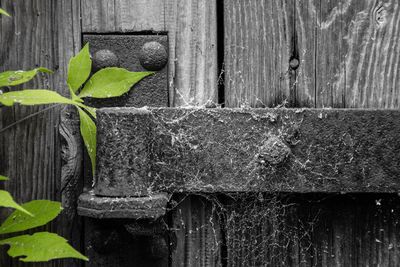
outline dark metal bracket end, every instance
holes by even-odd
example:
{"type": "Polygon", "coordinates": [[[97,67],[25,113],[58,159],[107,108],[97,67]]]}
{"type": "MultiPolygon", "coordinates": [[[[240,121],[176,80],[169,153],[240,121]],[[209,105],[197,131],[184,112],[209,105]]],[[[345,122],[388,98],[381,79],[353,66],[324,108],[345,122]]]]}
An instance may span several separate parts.
{"type": "Polygon", "coordinates": [[[166,214],[167,206],[170,199],[171,195],[164,193],[159,193],[144,197],[110,197],[96,196],[92,191],[81,194],[79,198],[78,203],[78,214],[82,216],[98,219],[129,219],[140,220],[144,219],[151,220],[156,220],[166,214]]]}

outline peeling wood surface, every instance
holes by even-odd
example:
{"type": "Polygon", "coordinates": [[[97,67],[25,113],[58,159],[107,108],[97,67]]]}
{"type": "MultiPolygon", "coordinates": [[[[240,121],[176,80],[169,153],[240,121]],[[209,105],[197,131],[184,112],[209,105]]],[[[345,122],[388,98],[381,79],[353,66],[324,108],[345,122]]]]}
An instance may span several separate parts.
{"type": "Polygon", "coordinates": [[[400,52],[398,44],[400,40],[400,7],[398,2],[393,0],[379,1],[312,1],[295,1],[291,0],[271,1],[235,1],[225,0],[225,62],[226,76],[225,89],[227,106],[236,107],[243,105],[272,107],[283,104],[289,107],[329,107],[398,108],[400,96],[399,90],[400,78],[400,52]],[[295,62],[291,61],[294,57],[299,63],[297,69],[295,62]]]}
{"type": "Polygon", "coordinates": [[[217,25],[216,0],[209,1],[205,0],[154,0],[148,1],[138,0],[132,1],[124,0],[120,1],[104,0],[97,1],[82,0],[82,29],[84,33],[126,33],[146,31],[167,32],[169,39],[169,74],[170,102],[172,106],[195,105],[203,105],[209,100],[218,103],[217,82],[218,77],[217,42],[217,25]]]}
{"type": "MultiPolygon", "coordinates": [[[[71,241],[74,246],[80,249],[80,243],[77,225],[76,212],[71,205],[71,192],[68,188],[69,184],[74,183],[72,178],[68,177],[69,181],[63,181],[61,167],[61,137],[58,131],[60,120],[60,105],[45,111],[45,107],[25,107],[1,108],[0,117],[0,129],[17,122],[17,124],[0,134],[0,173],[11,177],[10,182],[4,183],[6,189],[10,191],[19,202],[25,202],[35,199],[45,199],[62,200],[65,207],[64,214],[59,217],[58,223],[51,226],[51,230],[58,232],[71,241]],[[37,112],[42,112],[24,121],[19,121],[37,112]]],[[[75,1],[3,1],[1,6],[11,14],[12,18],[0,17],[0,36],[1,44],[0,59],[1,64],[0,71],[8,70],[31,69],[39,66],[48,67],[56,72],[52,75],[42,75],[24,87],[29,88],[50,88],[67,96],[68,92],[65,83],[67,64],[70,57],[80,47],[79,2],[75,1]]],[[[81,262],[70,260],[65,260],[42,264],[35,264],[35,266],[80,266],[81,262]]],[[[23,264],[12,260],[4,254],[3,248],[0,260],[0,266],[23,266],[23,264]]]]}
{"type": "Polygon", "coordinates": [[[395,110],[308,109],[180,109],[150,108],[146,109],[124,108],[104,108],[97,111],[98,141],[97,181],[95,188],[95,194],[106,196],[138,196],[160,191],[175,192],[320,192],[397,192],[400,188],[398,177],[400,173],[400,143],[397,136],[400,131],[400,112],[395,110]]]}

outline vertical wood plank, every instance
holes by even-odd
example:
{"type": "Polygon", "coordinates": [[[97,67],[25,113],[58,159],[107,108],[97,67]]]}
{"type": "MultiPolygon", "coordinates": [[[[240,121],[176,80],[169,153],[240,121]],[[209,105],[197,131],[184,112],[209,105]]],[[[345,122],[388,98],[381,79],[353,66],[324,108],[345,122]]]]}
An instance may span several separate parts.
{"type": "MultiPolygon", "coordinates": [[[[290,107],[314,107],[316,99],[316,85],[315,81],[316,71],[320,68],[316,64],[316,59],[318,56],[316,52],[319,37],[317,33],[316,24],[320,0],[308,0],[306,1],[293,1],[295,15],[293,37],[292,35],[294,52],[291,59],[297,59],[299,63],[298,68],[290,68],[295,72],[291,81],[291,95],[289,99],[290,107]]],[[[289,66],[294,63],[293,62],[289,62],[289,66]]]]}
{"type": "MultiPolygon", "coordinates": [[[[2,6],[12,14],[12,18],[0,18],[0,36],[1,44],[0,59],[1,64],[0,71],[8,70],[29,69],[42,66],[55,70],[53,76],[42,75],[25,86],[31,88],[50,88],[66,95],[68,91],[65,86],[66,68],[70,55],[78,48],[80,28],[79,23],[79,1],[33,1],[8,1],[2,2],[2,6]]],[[[58,132],[60,106],[48,109],[41,107],[25,107],[1,108],[0,115],[0,128],[10,127],[0,133],[1,156],[0,172],[11,177],[10,181],[5,184],[5,188],[11,192],[19,202],[25,202],[34,199],[46,199],[61,200],[61,160],[60,139],[58,132]],[[30,115],[34,115],[26,120],[22,120],[30,115]]],[[[70,224],[65,222],[66,217],[61,215],[58,223],[47,229],[57,231],[68,239],[80,250],[79,240],[75,240],[76,233],[79,229],[65,228],[70,224]]],[[[35,266],[80,266],[81,262],[69,260],[64,260],[41,264],[35,264],[35,266]]],[[[0,258],[0,266],[22,266],[22,264],[6,256],[3,248],[0,258]]]]}
{"type": "Polygon", "coordinates": [[[260,107],[265,106],[273,107],[281,104],[290,97],[293,84],[290,84],[289,61],[292,53],[294,40],[291,33],[294,25],[294,6],[292,1],[271,1],[267,0],[255,1],[225,0],[224,4],[225,60],[224,58],[225,72],[225,104],[229,107],[236,107],[244,105],[256,106],[260,107]]]}
{"type": "Polygon", "coordinates": [[[181,202],[172,212],[171,218],[172,218],[171,228],[174,232],[176,236],[176,246],[172,252],[172,259],[171,266],[182,267],[191,266],[196,267],[221,266],[221,240],[219,220],[216,214],[215,206],[207,199],[199,196],[186,196],[181,202]]]}
{"type": "Polygon", "coordinates": [[[164,1],[156,0],[121,0],[117,1],[111,0],[99,0],[95,1],[89,0],[82,0],[82,31],[85,33],[94,33],[111,32],[116,33],[121,32],[148,31],[166,31],[164,8],[164,1]]]}
{"type": "Polygon", "coordinates": [[[218,72],[217,45],[217,25],[216,0],[209,1],[205,0],[169,0],[166,4],[166,26],[170,41],[169,81],[172,88],[170,99],[173,106],[196,105],[200,105],[204,104],[209,100],[218,103],[218,98],[217,86],[218,72]]]}
{"type": "Polygon", "coordinates": [[[326,38],[321,40],[318,51],[320,61],[317,65],[322,72],[316,77],[318,85],[318,107],[327,107],[399,108],[399,94],[398,85],[400,81],[399,73],[400,51],[398,45],[400,41],[400,8],[398,2],[389,0],[376,2],[377,1],[321,1],[321,14],[318,23],[319,33],[326,38]]]}
{"type": "MultiPolygon", "coordinates": [[[[60,118],[58,129],[60,141],[56,144],[58,150],[61,155],[61,164],[58,175],[61,177],[60,191],[62,204],[64,209],[58,221],[58,232],[68,239],[74,247],[84,253],[82,235],[83,230],[82,219],[77,213],[77,200],[82,191],[83,176],[82,175],[82,156],[83,146],[80,134],[78,117],[74,107],[68,106],[61,109],[60,118]]],[[[59,63],[58,75],[55,81],[55,86],[63,90],[62,92],[67,95],[68,89],[66,84],[69,60],[81,50],[81,9],[80,0],[63,0],[58,2],[56,14],[64,14],[58,17],[58,40],[57,38],[59,63]]],[[[63,260],[63,266],[81,266],[83,262],[75,260],[63,260]]]]}

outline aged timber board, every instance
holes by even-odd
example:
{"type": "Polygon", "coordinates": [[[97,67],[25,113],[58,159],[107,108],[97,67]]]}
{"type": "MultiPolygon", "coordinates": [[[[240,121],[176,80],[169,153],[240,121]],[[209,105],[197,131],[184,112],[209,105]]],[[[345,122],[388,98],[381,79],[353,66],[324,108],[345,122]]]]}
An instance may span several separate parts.
{"type": "Polygon", "coordinates": [[[224,109],[128,108],[106,108],[98,110],[98,146],[96,194],[107,196],[126,196],[145,195],[160,191],[173,192],[246,192],[251,191],[280,192],[397,192],[400,188],[400,143],[399,139],[400,127],[400,112],[395,110],[307,109],[224,109]]]}

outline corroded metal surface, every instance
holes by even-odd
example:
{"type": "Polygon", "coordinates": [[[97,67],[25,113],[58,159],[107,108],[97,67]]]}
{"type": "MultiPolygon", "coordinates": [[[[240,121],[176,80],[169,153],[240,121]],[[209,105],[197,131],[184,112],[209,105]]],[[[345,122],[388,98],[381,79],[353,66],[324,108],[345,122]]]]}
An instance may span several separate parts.
{"type": "Polygon", "coordinates": [[[90,192],[80,195],[78,203],[78,213],[82,216],[100,219],[118,218],[139,219],[150,219],[155,220],[166,214],[166,207],[170,197],[166,194],[162,193],[146,197],[121,198],[111,197],[99,197],[90,192]]]}
{"type": "Polygon", "coordinates": [[[130,71],[141,71],[156,70],[155,74],[150,76],[136,84],[133,89],[123,96],[109,99],[88,99],[91,105],[98,107],[135,106],[133,107],[150,106],[157,107],[168,106],[168,70],[165,66],[168,60],[168,39],[167,35],[130,35],[124,34],[108,35],[84,34],[83,39],[84,43],[89,43],[90,47],[90,52],[93,57],[93,72],[105,67],[119,67],[124,68],[130,71]]]}
{"type": "Polygon", "coordinates": [[[96,194],[110,196],[130,196],[151,194],[155,192],[249,192],[253,191],[276,192],[396,192],[400,189],[400,142],[398,136],[400,129],[400,112],[395,110],[351,110],[311,109],[187,109],[162,108],[146,109],[124,108],[98,109],[98,154],[96,194]]]}

